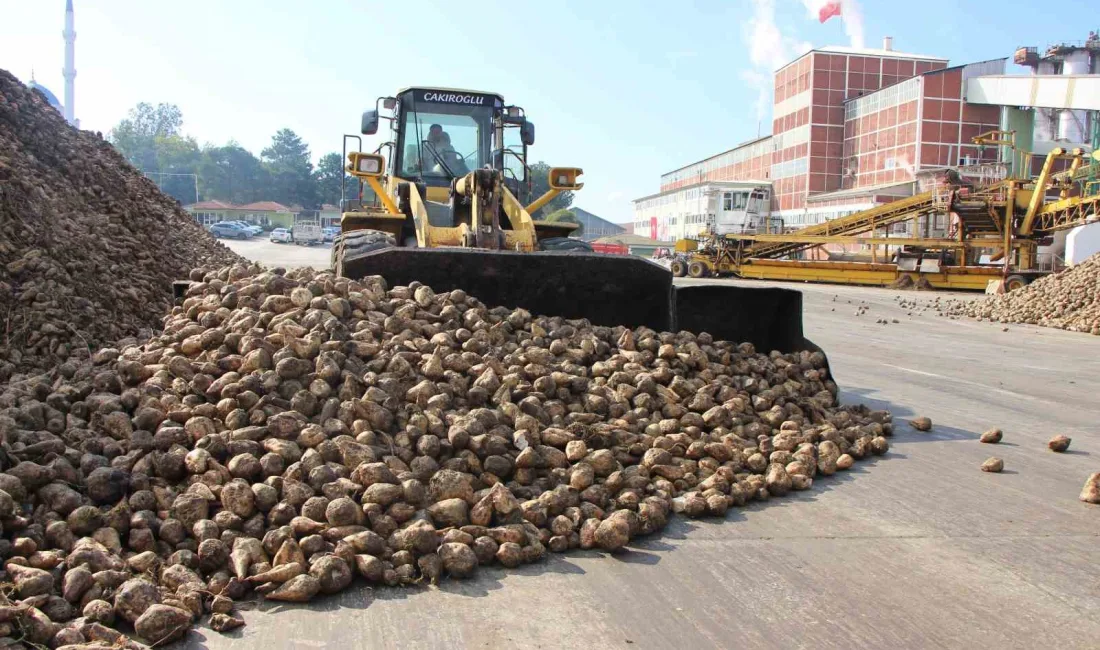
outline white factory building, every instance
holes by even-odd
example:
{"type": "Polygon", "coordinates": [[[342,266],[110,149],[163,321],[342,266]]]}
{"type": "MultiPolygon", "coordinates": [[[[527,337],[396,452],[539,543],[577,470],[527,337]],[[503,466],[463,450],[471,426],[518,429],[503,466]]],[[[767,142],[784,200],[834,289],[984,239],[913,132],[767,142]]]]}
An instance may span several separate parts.
{"type": "Polygon", "coordinates": [[[708,223],[719,224],[731,232],[755,231],[763,228],[763,220],[768,217],[771,185],[768,181],[711,181],[694,183],[634,200],[634,212],[633,233],[661,241],[674,241],[684,238],[693,238],[705,230],[708,223]],[[754,190],[763,200],[752,200],[754,190]]]}

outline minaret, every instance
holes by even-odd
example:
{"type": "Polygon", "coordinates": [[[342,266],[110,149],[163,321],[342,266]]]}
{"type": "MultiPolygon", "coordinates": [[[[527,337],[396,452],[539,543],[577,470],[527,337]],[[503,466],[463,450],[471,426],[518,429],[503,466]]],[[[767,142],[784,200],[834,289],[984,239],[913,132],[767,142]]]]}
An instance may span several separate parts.
{"type": "Polygon", "coordinates": [[[74,126],[80,126],[75,117],[75,106],[74,102],[76,69],[75,68],[75,45],[76,33],[74,27],[74,14],[72,0],[67,0],[66,6],[64,38],[65,44],[65,67],[62,72],[65,82],[63,111],[65,119],[74,126]]]}

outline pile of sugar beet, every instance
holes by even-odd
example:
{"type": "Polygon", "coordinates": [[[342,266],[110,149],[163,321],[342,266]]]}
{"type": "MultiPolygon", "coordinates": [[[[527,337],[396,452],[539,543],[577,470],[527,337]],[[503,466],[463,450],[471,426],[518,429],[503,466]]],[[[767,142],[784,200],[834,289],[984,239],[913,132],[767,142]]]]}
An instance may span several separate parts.
{"type": "Polygon", "coordinates": [[[1029,324],[1100,335],[1100,253],[1066,270],[1040,278],[1025,287],[1006,293],[970,301],[937,299],[929,305],[938,310],[941,315],[962,316],[995,322],[1029,324]]]}
{"type": "Polygon", "coordinates": [[[72,128],[38,91],[31,90],[6,71],[0,69],[0,383],[21,373],[45,370],[71,359],[86,358],[98,347],[122,338],[156,330],[170,305],[172,280],[183,278],[194,266],[231,264],[242,260],[203,230],[173,199],[161,193],[155,184],[127,162],[110,144],[93,133],[72,128]]]}
{"type": "Polygon", "coordinates": [[[1,634],[52,647],[82,644],[134,647],[177,639],[202,620],[219,632],[244,625],[234,601],[256,598],[300,602],[348,588],[357,579],[376,585],[422,585],[474,575],[478,567],[497,563],[510,568],[574,548],[614,550],[664,527],[672,514],[722,516],[726,509],[812,487],[813,478],[849,468],[855,460],[886,452],[893,428],[890,413],[839,405],[821,353],[767,353],[702,335],[609,327],[484,305],[461,291],[438,293],[419,285],[388,287],[378,276],[354,281],[305,268],[287,272],[237,265],[192,273],[188,297],[166,317],[163,332],[140,345],[100,349],[90,362],[62,364],[56,374],[12,383],[0,397],[3,473],[0,477],[1,634]]]}

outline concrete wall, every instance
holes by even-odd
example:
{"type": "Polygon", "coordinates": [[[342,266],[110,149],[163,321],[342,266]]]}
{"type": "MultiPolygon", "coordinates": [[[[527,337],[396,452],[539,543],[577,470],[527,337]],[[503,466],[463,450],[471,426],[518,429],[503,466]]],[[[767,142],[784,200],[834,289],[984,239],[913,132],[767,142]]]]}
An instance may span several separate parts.
{"type": "Polygon", "coordinates": [[[1100,223],[1096,223],[1071,229],[1066,237],[1065,250],[1065,263],[1071,266],[1082,262],[1089,257],[1100,252],[1100,223]]]}

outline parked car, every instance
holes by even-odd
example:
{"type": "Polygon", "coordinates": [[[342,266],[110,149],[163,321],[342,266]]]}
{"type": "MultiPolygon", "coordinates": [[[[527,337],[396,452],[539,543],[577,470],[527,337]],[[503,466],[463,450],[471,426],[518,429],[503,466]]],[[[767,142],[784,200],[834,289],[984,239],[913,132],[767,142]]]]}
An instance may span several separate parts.
{"type": "Polygon", "coordinates": [[[260,226],[243,221],[235,221],[232,223],[237,223],[247,230],[251,235],[256,235],[261,234],[263,230],[261,226],[260,226]]]}
{"type": "Polygon", "coordinates": [[[229,238],[245,240],[251,237],[251,233],[241,225],[234,222],[219,222],[210,226],[210,232],[217,238],[229,238]]]}
{"type": "Polygon", "coordinates": [[[286,228],[276,228],[270,232],[270,241],[274,243],[293,243],[293,238],[290,230],[286,228]]]}
{"type": "Polygon", "coordinates": [[[333,242],[340,233],[340,229],[337,227],[325,227],[323,230],[323,242],[333,242]]]}

